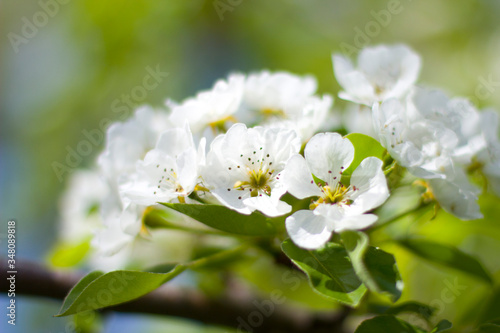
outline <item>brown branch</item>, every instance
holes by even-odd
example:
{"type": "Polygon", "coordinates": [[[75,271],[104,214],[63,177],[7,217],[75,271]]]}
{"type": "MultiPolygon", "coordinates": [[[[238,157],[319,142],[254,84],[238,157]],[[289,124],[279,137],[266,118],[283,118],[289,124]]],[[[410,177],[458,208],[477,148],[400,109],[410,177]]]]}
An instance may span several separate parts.
{"type": "MultiPolygon", "coordinates": [[[[274,332],[301,333],[310,332],[321,333],[326,332],[343,333],[342,324],[348,313],[348,309],[335,313],[322,314],[299,311],[286,306],[273,304],[273,311],[259,310],[258,304],[262,304],[263,300],[259,300],[247,295],[243,297],[237,292],[232,292],[232,296],[227,296],[217,299],[212,299],[199,292],[192,290],[184,290],[165,286],[133,301],[104,309],[104,311],[111,311],[171,316],[195,320],[207,324],[238,328],[244,333],[247,328],[251,333],[258,332],[274,332]],[[260,325],[256,325],[260,321],[260,325]]],[[[37,263],[17,260],[16,265],[16,295],[25,295],[50,298],[62,300],[83,275],[72,273],[53,272],[37,263]]],[[[7,280],[9,276],[5,258],[0,258],[2,263],[0,278],[1,282],[0,292],[8,292],[9,284],[7,280]]],[[[268,306],[271,301],[267,301],[268,306]]]]}

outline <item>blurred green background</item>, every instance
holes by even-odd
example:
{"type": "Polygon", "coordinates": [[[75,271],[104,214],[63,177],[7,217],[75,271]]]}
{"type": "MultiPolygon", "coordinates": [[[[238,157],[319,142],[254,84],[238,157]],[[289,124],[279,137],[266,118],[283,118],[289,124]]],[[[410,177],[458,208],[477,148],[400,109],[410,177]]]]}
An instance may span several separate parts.
{"type": "MultiPolygon", "coordinates": [[[[0,1],[1,45],[0,148],[1,224],[12,218],[18,219],[18,256],[42,261],[57,237],[58,199],[70,173],[57,176],[54,162],[64,164],[69,150],[76,149],[85,132],[100,128],[103,119],[120,120],[134,109],[131,104],[162,105],[167,98],[182,100],[231,72],[266,69],[316,75],[320,92],[335,95],[339,89],[332,73],[331,53],[341,51],[341,45],[354,48],[381,43],[406,43],[422,56],[423,62],[420,83],[444,88],[454,95],[467,96],[480,106],[500,108],[500,38],[500,2],[492,0],[458,1],[448,0],[336,1],[194,0],[189,1],[69,0],[0,1]],[[154,89],[138,94],[149,68],[169,73],[154,89]],[[381,16],[389,7],[398,9],[388,17],[381,16]],[[128,105],[123,98],[135,96],[128,105]]],[[[407,288],[402,298],[429,302],[440,298],[447,281],[457,279],[468,288],[446,305],[438,316],[456,322],[458,328],[469,325],[465,314],[484,299],[488,289],[480,282],[451,270],[439,270],[395,247],[387,247],[396,254],[407,288]]],[[[499,278],[500,228],[498,199],[485,195],[481,200],[486,220],[464,223],[442,214],[435,220],[424,225],[415,225],[407,231],[452,244],[481,258],[489,269],[499,278]]],[[[1,331],[64,332],[65,319],[51,318],[60,304],[56,302],[22,298],[19,313],[22,327],[7,327],[5,319],[0,322],[1,331]]],[[[145,333],[148,322],[152,333],[169,327],[172,331],[207,332],[206,328],[190,323],[181,323],[140,316],[117,316],[103,324],[106,332],[136,332],[139,326],[145,333]]],[[[76,163],[78,168],[91,167],[102,146],[102,142],[93,147],[81,162],[76,163]]],[[[336,99],[336,107],[343,109],[345,103],[336,99]]],[[[2,309],[6,298],[0,298],[2,309]]]]}

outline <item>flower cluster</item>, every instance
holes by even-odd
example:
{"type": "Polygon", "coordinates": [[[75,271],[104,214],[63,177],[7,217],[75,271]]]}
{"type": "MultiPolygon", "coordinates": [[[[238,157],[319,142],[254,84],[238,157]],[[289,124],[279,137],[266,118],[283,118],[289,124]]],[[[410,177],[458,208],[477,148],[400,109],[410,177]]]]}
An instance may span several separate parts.
{"type": "Polygon", "coordinates": [[[478,219],[482,217],[477,201],[480,190],[469,181],[466,171],[477,170],[482,171],[495,192],[499,195],[500,163],[498,133],[498,114],[493,111],[479,112],[466,98],[450,98],[442,91],[415,85],[420,67],[420,57],[405,45],[379,46],[365,49],[359,54],[357,70],[349,60],[337,54],[333,58],[335,75],[345,91],[338,94],[341,98],[371,107],[371,114],[367,118],[372,120],[373,130],[368,133],[378,139],[400,166],[404,167],[416,177],[425,179],[429,197],[436,200],[447,211],[464,220],[478,219]]]}
{"type": "MultiPolygon", "coordinates": [[[[98,171],[104,181],[103,189],[97,190],[103,227],[97,230],[94,242],[103,254],[113,255],[146,230],[142,220],[149,207],[162,203],[219,204],[245,215],[259,212],[270,217],[287,215],[285,225],[289,236],[300,248],[315,249],[325,244],[333,233],[367,228],[378,220],[373,211],[387,200],[390,192],[386,178],[389,164],[405,169],[427,187],[425,198],[436,202],[447,211],[462,219],[482,218],[477,201],[479,189],[469,181],[468,173],[479,170],[487,177],[494,191],[500,194],[500,161],[497,114],[491,111],[479,112],[465,99],[448,97],[443,92],[414,85],[420,70],[420,57],[404,45],[367,47],[359,54],[357,66],[341,55],[333,55],[334,73],[343,90],[338,97],[354,103],[371,126],[363,125],[361,131],[374,137],[388,152],[386,161],[370,155],[353,166],[348,178],[342,175],[354,161],[357,149],[349,139],[331,131],[342,129],[338,115],[332,112],[333,98],[328,95],[320,96],[316,93],[317,83],[313,77],[266,71],[247,75],[233,74],[226,79],[217,81],[213,87],[179,103],[168,101],[163,109],[141,108],[126,122],[113,124],[108,130],[105,149],[98,159],[98,171]],[[307,201],[307,205],[293,205],[283,199],[287,192],[295,202],[307,201]]],[[[343,129],[352,127],[346,123],[343,129]]]]}

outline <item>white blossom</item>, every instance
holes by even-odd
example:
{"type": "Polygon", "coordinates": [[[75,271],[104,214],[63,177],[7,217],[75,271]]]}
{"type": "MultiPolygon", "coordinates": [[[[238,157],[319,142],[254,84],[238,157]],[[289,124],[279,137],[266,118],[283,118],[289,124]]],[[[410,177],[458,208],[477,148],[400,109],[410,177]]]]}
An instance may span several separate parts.
{"type": "Polygon", "coordinates": [[[333,61],[335,77],[345,91],[339,92],[339,97],[343,99],[370,106],[375,102],[383,101],[389,98],[401,98],[406,94],[415,82],[418,77],[421,64],[420,57],[405,45],[395,45],[391,46],[381,45],[380,46],[364,48],[359,54],[356,69],[349,59],[341,55],[333,55],[333,61]]]}
{"type": "Polygon", "coordinates": [[[198,169],[199,163],[204,156],[204,140],[201,144],[199,153],[194,145],[192,134],[187,126],[183,128],[175,128],[169,129],[162,133],[157,143],[155,148],[147,153],[143,160],[137,161],[137,171],[128,178],[120,187],[120,191],[123,198],[129,199],[132,203],[149,206],[159,202],[169,202],[175,199],[184,203],[186,197],[192,193],[198,181],[199,176],[198,169]]]}
{"type": "Polygon", "coordinates": [[[62,196],[59,204],[61,217],[60,238],[67,242],[81,242],[89,239],[98,228],[103,224],[99,212],[99,206],[107,192],[107,187],[96,171],[92,170],[77,170],[71,174],[68,182],[67,187],[62,196]]]}
{"type": "Polygon", "coordinates": [[[232,74],[225,80],[218,80],[214,85],[211,90],[201,91],[195,97],[187,99],[180,104],[173,106],[170,119],[176,126],[180,127],[184,126],[186,120],[194,134],[207,134],[206,129],[215,130],[219,128],[225,128],[226,123],[235,123],[234,115],[240,106],[243,93],[244,80],[244,76],[240,74],[232,74]]]}
{"type": "Polygon", "coordinates": [[[245,81],[244,92],[242,104],[237,114],[237,120],[248,125],[259,125],[271,127],[290,128],[296,130],[303,140],[309,139],[324,123],[327,118],[334,99],[328,95],[321,97],[315,95],[317,88],[316,80],[310,76],[299,76],[284,72],[273,72],[263,71],[248,75],[245,81]]]}
{"type": "Polygon", "coordinates": [[[374,104],[373,109],[373,121],[375,130],[378,134],[379,141],[389,152],[394,159],[402,166],[407,168],[413,175],[423,178],[444,178],[444,172],[452,163],[452,154],[458,143],[457,135],[443,124],[420,117],[412,117],[409,113],[407,107],[398,100],[393,98],[386,101],[381,104],[374,104]]]}
{"type": "Polygon", "coordinates": [[[103,221],[104,228],[98,232],[94,245],[108,255],[115,253],[134,238],[140,231],[142,227],[142,215],[146,206],[133,203],[129,199],[120,197],[119,190],[119,184],[126,182],[135,171],[137,161],[142,159],[148,151],[152,149],[155,145],[160,133],[171,126],[165,114],[148,107],[142,107],[137,110],[133,117],[122,123],[114,123],[107,130],[105,149],[98,159],[100,170],[107,185],[107,191],[104,199],[101,203],[100,210],[103,221]]]}
{"type": "Polygon", "coordinates": [[[286,228],[291,238],[298,246],[309,249],[317,249],[326,243],[331,236],[332,232],[341,232],[345,230],[356,230],[365,228],[373,224],[377,219],[376,215],[365,213],[381,205],[389,196],[388,188],[382,168],[382,161],[374,157],[365,158],[354,171],[351,177],[349,187],[341,183],[342,172],[352,163],[354,156],[354,147],[350,141],[336,133],[316,134],[307,144],[305,150],[305,158],[298,154],[291,158],[285,169],[285,185],[290,194],[300,199],[314,197],[309,210],[299,210],[286,219],[286,228]],[[315,181],[313,175],[319,180],[315,181]]]}
{"type": "Polygon", "coordinates": [[[481,133],[476,130],[479,122],[479,115],[467,100],[459,99],[450,99],[443,93],[437,90],[417,89],[411,99],[404,105],[396,99],[385,100],[381,105],[375,104],[373,108],[374,125],[379,134],[380,142],[397,162],[408,169],[414,176],[427,179],[432,193],[437,202],[447,211],[464,220],[476,219],[482,217],[477,201],[478,189],[470,183],[463,171],[466,163],[470,163],[472,157],[485,147],[485,140],[481,133]]]}
{"type": "Polygon", "coordinates": [[[463,220],[472,220],[482,218],[483,216],[480,211],[477,201],[478,199],[479,189],[472,185],[463,171],[458,169],[454,171],[453,175],[443,179],[432,179],[428,180],[431,191],[436,200],[443,209],[448,212],[463,220]]]}
{"type": "Polygon", "coordinates": [[[202,171],[203,183],[222,204],[243,214],[250,214],[256,209],[269,216],[276,216],[284,214],[290,211],[291,207],[279,199],[287,191],[283,185],[282,172],[290,156],[298,152],[300,148],[300,140],[295,131],[275,128],[265,128],[261,127],[249,128],[242,124],[235,124],[224,134],[219,136],[212,142],[211,147],[206,159],[206,165],[202,171]]]}

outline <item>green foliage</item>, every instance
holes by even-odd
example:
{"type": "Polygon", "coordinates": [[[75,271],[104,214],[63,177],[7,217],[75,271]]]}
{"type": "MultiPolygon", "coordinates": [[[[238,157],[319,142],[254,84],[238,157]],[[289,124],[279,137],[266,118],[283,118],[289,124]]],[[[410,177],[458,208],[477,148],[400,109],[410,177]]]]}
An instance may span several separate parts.
{"type": "Polygon", "coordinates": [[[402,313],[407,313],[409,312],[417,314],[424,318],[424,319],[429,320],[432,316],[436,310],[436,309],[419,302],[409,301],[411,302],[407,302],[388,308],[385,312],[385,314],[396,315],[402,313]]]}
{"type": "Polygon", "coordinates": [[[254,236],[271,236],[283,231],[285,217],[270,218],[258,212],[254,212],[249,215],[243,215],[224,206],[207,204],[203,205],[191,204],[167,203],[161,203],[164,205],[188,216],[208,226],[222,231],[239,235],[254,236]]]}
{"type": "Polygon", "coordinates": [[[60,242],[55,245],[48,257],[50,264],[56,267],[73,267],[81,263],[88,253],[90,249],[90,237],[81,242],[77,243],[60,242]]]}
{"type": "Polygon", "coordinates": [[[381,145],[378,141],[366,135],[358,133],[353,133],[346,136],[346,138],[350,140],[353,145],[355,149],[354,158],[351,164],[347,169],[343,171],[342,176],[342,182],[348,184],[350,177],[354,171],[365,158],[370,157],[376,157],[382,160],[386,154],[386,150],[381,145]]]}
{"type": "Polygon", "coordinates": [[[361,232],[346,231],[342,235],[342,239],[357,275],[361,280],[369,289],[378,293],[389,293],[394,303],[401,295],[403,283],[398,271],[394,257],[390,254],[368,245],[368,236],[361,232]]]}
{"type": "Polygon", "coordinates": [[[447,320],[441,320],[431,331],[430,333],[437,333],[445,331],[451,328],[452,327],[452,323],[447,320]]]}
{"type": "Polygon", "coordinates": [[[343,246],[333,243],[327,243],[324,248],[312,251],[299,248],[289,239],[282,242],[282,248],[285,254],[308,276],[310,283],[314,290],[320,294],[351,306],[357,306],[366,292],[366,288],[358,278],[352,265],[347,252],[343,246]]]}
{"type": "Polygon", "coordinates": [[[56,316],[65,316],[91,310],[94,310],[118,304],[132,300],[144,295],[154,290],[166,282],[183,272],[187,267],[183,265],[178,265],[168,273],[156,273],[120,270],[111,272],[104,274],[101,272],[92,272],[82,279],[70,292],[66,298],[59,312],[56,316]]]}
{"type": "Polygon", "coordinates": [[[427,259],[433,262],[456,269],[474,276],[488,283],[494,283],[489,273],[484,269],[482,265],[478,260],[454,247],[425,240],[409,239],[399,241],[399,243],[412,252],[423,258],[427,259]]]}
{"type": "Polygon", "coordinates": [[[382,315],[363,321],[358,327],[354,333],[397,333],[403,332],[410,333],[425,333],[425,331],[393,316],[394,315],[382,315]]]}

